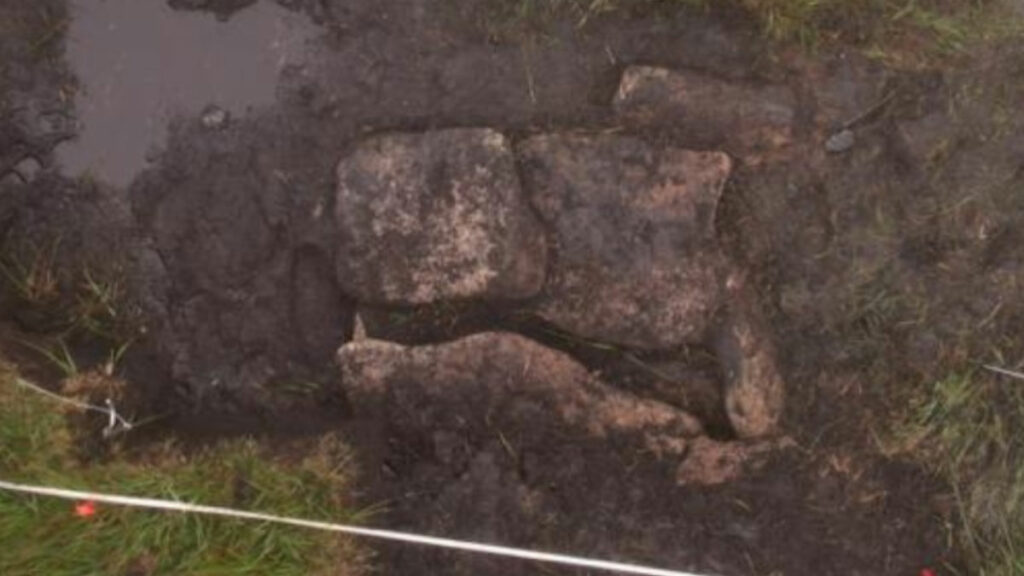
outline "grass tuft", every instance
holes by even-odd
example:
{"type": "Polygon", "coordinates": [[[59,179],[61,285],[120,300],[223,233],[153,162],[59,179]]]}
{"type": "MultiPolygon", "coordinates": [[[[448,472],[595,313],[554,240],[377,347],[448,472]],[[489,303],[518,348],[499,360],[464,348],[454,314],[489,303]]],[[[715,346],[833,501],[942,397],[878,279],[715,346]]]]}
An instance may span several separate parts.
{"type": "Polygon", "coordinates": [[[812,47],[839,43],[861,47],[868,55],[895,65],[911,67],[942,59],[961,53],[976,41],[1019,35],[1024,31],[1020,18],[1002,0],[965,0],[955,1],[933,0],[493,0],[487,4],[486,26],[495,37],[519,36],[526,32],[542,30],[556,20],[567,19],[581,27],[597,17],[609,13],[649,12],[668,13],[676,9],[724,13],[730,16],[742,14],[772,40],[812,47]]]}
{"type": "Polygon", "coordinates": [[[927,395],[916,403],[908,420],[900,432],[903,448],[948,479],[956,495],[961,524],[959,540],[971,565],[972,573],[981,576],[1013,576],[1024,574],[1024,433],[1024,383],[984,373],[965,372],[953,374],[935,383],[927,395]]]}
{"type": "Polygon", "coordinates": [[[71,314],[72,328],[115,343],[123,337],[122,314],[120,310],[125,298],[119,279],[101,279],[88,268],[84,268],[81,277],[81,282],[76,294],[76,303],[71,314]]]}
{"type": "Polygon", "coordinates": [[[143,334],[142,325],[136,307],[132,306],[119,269],[115,265],[102,273],[86,265],[71,270],[59,268],[58,259],[60,240],[55,240],[44,249],[27,250],[28,259],[8,247],[0,259],[0,274],[2,285],[11,299],[12,316],[26,331],[46,335],[46,343],[22,342],[57,368],[67,378],[79,372],[71,353],[76,343],[100,343],[107,348],[107,358],[104,369],[110,376],[127,352],[143,334]]]}
{"type": "MultiPolygon", "coordinates": [[[[83,464],[74,457],[74,440],[60,409],[45,398],[13,385],[14,372],[5,366],[0,375],[0,469],[3,479],[63,487],[176,499],[334,521],[358,521],[346,504],[349,481],[345,446],[329,436],[297,463],[286,464],[249,439],[225,441],[188,455],[166,443],[134,459],[115,458],[100,464],[83,464]]],[[[345,575],[359,573],[360,560],[353,547],[340,537],[292,528],[230,520],[134,510],[101,505],[93,518],[75,517],[71,502],[0,493],[0,537],[4,550],[0,557],[0,574],[7,576],[109,574],[162,574],[219,575],[260,574],[289,575],[345,575]]]]}
{"type": "Polygon", "coordinates": [[[53,344],[48,346],[27,340],[19,341],[22,345],[36,352],[49,363],[60,371],[62,378],[73,378],[79,374],[79,370],[76,362],[72,354],[63,339],[58,338],[53,344]]]}
{"type": "Polygon", "coordinates": [[[23,305],[43,307],[54,305],[60,296],[60,289],[59,280],[55,267],[55,259],[58,248],[60,242],[54,242],[46,249],[37,250],[26,265],[13,255],[8,255],[0,261],[0,270],[12,291],[23,305]]]}

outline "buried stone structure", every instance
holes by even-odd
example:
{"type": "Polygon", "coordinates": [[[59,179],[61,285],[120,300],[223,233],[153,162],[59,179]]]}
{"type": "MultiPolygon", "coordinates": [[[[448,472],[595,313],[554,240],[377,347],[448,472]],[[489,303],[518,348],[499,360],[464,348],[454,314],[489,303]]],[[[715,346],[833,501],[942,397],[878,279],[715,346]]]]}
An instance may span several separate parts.
{"type": "MultiPolygon", "coordinates": [[[[783,387],[770,342],[738,271],[734,270],[716,241],[713,218],[733,161],[725,153],[656,147],[631,136],[547,134],[531,137],[513,147],[495,130],[458,128],[417,134],[385,134],[362,142],[338,163],[335,217],[340,234],[337,267],[339,285],[360,301],[410,305],[457,300],[513,301],[570,335],[637,350],[662,351],[701,342],[717,352],[723,378],[725,411],[737,438],[767,438],[776,432],[783,403],[783,387]]],[[[357,414],[378,422],[391,422],[399,436],[428,438],[431,452],[444,455],[476,442],[495,421],[508,429],[532,429],[537,436],[550,425],[564,434],[631,437],[639,449],[680,461],[680,482],[702,482],[702,475],[684,463],[720,461],[729,471],[720,469],[707,480],[717,484],[739,471],[743,449],[714,457],[726,445],[704,439],[702,425],[682,409],[611,388],[570,357],[514,334],[484,333],[441,345],[406,347],[375,340],[356,340],[340,348],[343,384],[357,414]]],[[[538,448],[548,440],[525,436],[520,441],[538,448]]]]}
{"type": "MultiPolygon", "coordinates": [[[[777,435],[784,394],[771,340],[741,273],[719,246],[715,223],[720,198],[735,166],[785,143],[786,137],[731,140],[717,134],[767,133],[788,135],[785,90],[765,89],[771,105],[758,105],[761,92],[745,98],[743,109],[719,116],[710,113],[709,92],[688,90],[712,82],[644,68],[626,72],[613,106],[627,127],[663,117],[700,136],[692,146],[672,146],[624,133],[543,133],[515,139],[493,128],[457,128],[371,135],[354,142],[341,156],[314,166],[296,161],[293,146],[237,147],[229,130],[211,132],[199,123],[175,125],[166,152],[123,194],[96,184],[94,192],[60,181],[17,206],[9,235],[29,239],[55,229],[83,241],[62,243],[67,261],[102,262],[110,253],[125,254],[125,283],[146,326],[146,347],[158,372],[199,409],[249,410],[281,407],[273,384],[329,368],[331,356],[343,343],[344,387],[358,418],[369,395],[354,392],[372,381],[379,392],[420,374],[419,387],[443,381],[424,368],[385,378],[381,370],[419,358],[419,348],[388,348],[373,361],[355,363],[344,360],[363,344],[350,342],[355,311],[479,302],[538,319],[567,337],[682,364],[687,346],[715,352],[721,391],[710,396],[726,419],[728,436],[753,442],[777,435]]],[[[475,327],[470,340],[438,345],[434,355],[454,372],[481,373],[479,408],[464,402],[467,421],[490,408],[499,410],[537,379],[550,385],[534,391],[540,418],[564,413],[571,398],[581,416],[564,424],[574,435],[599,428],[648,451],[650,430],[620,420],[624,406],[689,423],[660,433],[659,454],[683,467],[702,446],[725,447],[704,437],[711,424],[699,422],[680,405],[621,384],[613,374],[583,376],[585,360],[509,333],[517,328],[499,321],[475,327]],[[502,374],[501,386],[491,386],[486,374],[502,374]]],[[[705,364],[697,373],[704,388],[712,380],[705,364]]],[[[404,424],[430,430],[428,421],[412,419],[404,424]]],[[[685,389],[688,374],[684,366],[675,380],[685,389]]],[[[751,443],[738,442],[728,461],[741,462],[736,450],[751,443]]],[[[679,481],[702,481],[690,468],[679,481]]],[[[721,91],[740,90],[730,84],[713,84],[721,91]]]]}
{"type": "MultiPolygon", "coordinates": [[[[382,134],[360,143],[338,163],[334,213],[339,230],[338,283],[356,299],[407,306],[456,299],[498,301],[539,316],[568,336],[636,352],[669,353],[695,343],[715,352],[723,389],[719,395],[734,439],[711,438],[705,424],[681,407],[614,386],[615,380],[590,370],[570,355],[510,331],[484,331],[441,343],[408,345],[367,337],[358,317],[354,337],[337,351],[341,382],[359,437],[376,439],[361,453],[370,484],[393,503],[392,520],[432,534],[452,534],[505,542],[542,543],[567,549],[603,550],[609,533],[655,533],[644,527],[654,510],[664,515],[665,495],[682,486],[719,486],[768,461],[766,455],[788,444],[777,432],[785,396],[772,345],[741,271],[733,266],[716,240],[715,214],[734,161],[725,153],[655,146],[631,135],[534,135],[512,146],[494,130],[460,128],[416,134],[382,134]]],[[[447,559],[445,569],[454,574],[516,574],[482,559],[447,559]]],[[[423,562],[398,550],[390,560],[395,566],[423,562]]]]}
{"type": "MultiPolygon", "coordinates": [[[[874,338],[878,326],[901,313],[889,310],[888,295],[918,296],[933,280],[954,288],[955,273],[983,266],[1011,280],[1020,252],[1012,250],[1012,213],[1003,219],[990,208],[1011,205],[993,192],[988,212],[970,207],[948,228],[931,210],[956,204],[977,182],[1002,181],[1011,172],[976,170],[980,158],[974,144],[940,151],[958,159],[947,191],[921,183],[944,135],[974,133],[949,128],[945,109],[931,99],[918,102],[901,78],[849,55],[824,62],[754,57],[758,48],[727,53],[721,33],[694,19],[696,34],[678,34],[672,25],[653,36],[619,29],[521,52],[511,44],[464,53],[458,45],[433,42],[422,52],[410,29],[444,37],[418,12],[395,30],[412,50],[378,54],[378,41],[389,24],[347,9],[339,17],[371,32],[364,43],[341,29],[345,41],[325,44],[324,57],[283,72],[278,102],[213,127],[203,116],[181,117],[127,190],[70,179],[44,166],[29,185],[7,182],[0,213],[20,263],[59,236],[59,267],[87,264],[90,278],[120,286],[136,301],[121,310],[142,319],[121,370],[134,385],[153,388],[139,414],[175,414],[174,428],[198,434],[253,432],[270,436],[341,429],[356,451],[363,502],[388,502],[391,527],[612,558],[655,560],[705,573],[801,572],[838,560],[854,572],[890,573],[917,563],[918,541],[931,520],[928,509],[892,516],[926,524],[877,523],[878,515],[918,499],[915,478],[862,452],[858,408],[880,348],[915,366],[937,366],[944,329],[971,318],[874,338]],[[812,436],[814,450],[780,451],[785,397],[788,433],[812,436]],[[672,62],[676,69],[629,65],[631,62],[672,62]],[[961,239],[976,223],[987,238],[961,239]],[[773,343],[792,389],[785,391],[773,343]],[[623,72],[616,91],[607,84],[613,71],[623,72]]],[[[431,566],[420,552],[389,563],[389,573],[527,574],[448,558],[431,566]]],[[[50,319],[22,306],[14,318],[26,330],[46,331],[50,319]]],[[[1006,287],[988,287],[967,301],[1005,302],[1006,287]]],[[[985,146],[1005,148],[1006,170],[1013,170],[1012,146],[997,138],[985,146]]],[[[922,301],[961,306],[951,295],[922,301]]]]}

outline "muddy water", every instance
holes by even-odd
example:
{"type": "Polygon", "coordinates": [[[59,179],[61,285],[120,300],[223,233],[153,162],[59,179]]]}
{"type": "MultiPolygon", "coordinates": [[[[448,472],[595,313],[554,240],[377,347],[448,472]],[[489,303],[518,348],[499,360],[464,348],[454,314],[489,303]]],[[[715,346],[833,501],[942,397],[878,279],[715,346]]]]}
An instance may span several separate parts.
{"type": "Polygon", "coordinates": [[[88,175],[115,185],[124,186],[145,166],[147,156],[162,145],[170,118],[178,114],[197,115],[214,105],[236,116],[244,114],[248,109],[273,103],[280,71],[286,66],[301,63],[307,43],[319,30],[304,16],[289,12],[271,2],[261,2],[239,13],[225,23],[207,14],[171,10],[164,0],[73,0],[67,54],[80,85],[74,99],[79,121],[79,138],[58,148],[58,158],[68,175],[88,175]]]}

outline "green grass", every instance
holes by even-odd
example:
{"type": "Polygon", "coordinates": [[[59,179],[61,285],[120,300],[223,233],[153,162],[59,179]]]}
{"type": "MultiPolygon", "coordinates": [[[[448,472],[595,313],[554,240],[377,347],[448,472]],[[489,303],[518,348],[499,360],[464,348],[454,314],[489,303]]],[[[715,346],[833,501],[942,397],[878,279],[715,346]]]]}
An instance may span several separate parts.
{"type": "MultiPolygon", "coordinates": [[[[38,0],[28,3],[0,3],[0,36],[5,42],[7,50],[18,50],[37,60],[56,58],[61,56],[62,41],[69,22],[66,5],[62,2],[51,0],[38,0]]],[[[0,73],[4,72],[6,62],[0,58],[0,73]]]]}
{"type": "Polygon", "coordinates": [[[494,36],[505,37],[520,35],[525,31],[541,29],[558,19],[567,18],[581,27],[602,14],[655,11],[665,14],[679,9],[740,15],[756,25],[766,37],[776,41],[812,47],[837,43],[859,46],[869,55],[891,63],[911,66],[935,61],[961,52],[977,41],[1010,34],[1021,34],[1020,18],[1008,18],[1007,0],[492,0],[484,23],[494,36]]]}
{"type": "Polygon", "coordinates": [[[119,279],[113,277],[109,278],[100,277],[86,267],[82,271],[78,290],[75,295],[76,304],[73,308],[72,319],[73,329],[82,331],[115,343],[123,339],[126,330],[123,326],[123,314],[121,310],[125,297],[119,279]]]}
{"type": "MultiPolygon", "coordinates": [[[[969,12],[987,3],[979,1],[939,2],[923,0],[733,0],[757,20],[769,36],[783,40],[799,40],[805,43],[814,43],[830,37],[843,37],[847,40],[864,41],[881,38],[892,33],[909,33],[930,35],[944,47],[953,48],[967,34],[967,21],[963,19],[969,12]]],[[[715,0],[706,0],[704,4],[713,4],[715,0]]]]}
{"type": "Polygon", "coordinates": [[[85,265],[73,270],[63,270],[58,267],[59,238],[41,249],[27,250],[22,255],[8,247],[0,258],[0,285],[7,290],[17,317],[33,331],[46,334],[48,343],[24,342],[26,346],[38,353],[68,377],[78,371],[66,344],[86,342],[103,344],[108,349],[107,372],[112,373],[129,348],[142,336],[142,324],[128,297],[119,266],[111,265],[102,272],[85,265]]]}
{"type": "MultiPolygon", "coordinates": [[[[0,493],[0,573],[6,576],[154,575],[238,575],[245,574],[302,575],[359,574],[359,558],[351,544],[337,536],[259,523],[136,510],[99,505],[97,514],[89,519],[75,516],[72,502],[0,493]]],[[[160,445],[130,459],[121,457],[97,464],[84,464],[76,460],[71,434],[59,408],[48,399],[13,385],[14,373],[6,366],[0,376],[0,477],[12,481],[165,498],[340,522],[358,520],[346,505],[348,479],[344,446],[329,437],[293,463],[283,463],[251,440],[226,440],[199,452],[186,455],[171,445],[160,445]]]]}
{"type": "Polygon", "coordinates": [[[933,385],[926,396],[915,405],[908,422],[900,431],[904,450],[948,479],[955,495],[960,516],[959,541],[971,566],[971,573],[980,576],[1018,576],[1024,573],[1024,382],[982,372],[966,372],[951,375],[933,385]]]}
{"type": "Polygon", "coordinates": [[[45,307],[53,305],[60,298],[60,284],[55,268],[55,260],[60,242],[55,242],[45,249],[37,249],[26,265],[15,254],[6,254],[4,258],[0,260],[0,271],[7,283],[8,288],[24,305],[45,307]]]}

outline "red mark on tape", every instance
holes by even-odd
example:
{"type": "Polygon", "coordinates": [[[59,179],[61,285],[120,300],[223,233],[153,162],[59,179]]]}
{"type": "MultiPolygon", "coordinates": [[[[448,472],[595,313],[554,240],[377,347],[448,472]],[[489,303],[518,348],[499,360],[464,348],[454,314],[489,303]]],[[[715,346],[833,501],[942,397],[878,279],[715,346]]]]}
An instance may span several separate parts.
{"type": "Polygon", "coordinates": [[[76,504],[74,511],[75,515],[84,518],[88,518],[94,516],[96,512],[96,504],[92,501],[84,501],[76,504]]]}

